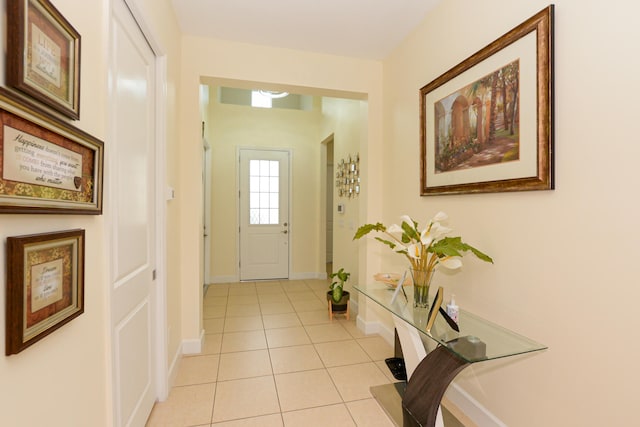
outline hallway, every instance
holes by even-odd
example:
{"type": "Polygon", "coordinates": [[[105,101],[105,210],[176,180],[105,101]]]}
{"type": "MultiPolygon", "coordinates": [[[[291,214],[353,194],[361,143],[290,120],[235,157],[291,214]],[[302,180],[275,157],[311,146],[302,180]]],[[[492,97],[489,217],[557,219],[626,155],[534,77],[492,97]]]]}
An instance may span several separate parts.
{"type": "Polygon", "coordinates": [[[394,381],[383,360],[393,356],[393,348],[379,336],[366,336],[356,328],[354,317],[349,322],[341,316],[329,322],[326,306],[327,280],[301,280],[296,281],[253,282],[209,285],[204,298],[204,326],[206,335],[203,354],[182,358],[175,384],[167,401],[155,405],[147,426],[304,426],[363,426],[372,427],[393,425],[370,395],[369,387],[394,381]]]}

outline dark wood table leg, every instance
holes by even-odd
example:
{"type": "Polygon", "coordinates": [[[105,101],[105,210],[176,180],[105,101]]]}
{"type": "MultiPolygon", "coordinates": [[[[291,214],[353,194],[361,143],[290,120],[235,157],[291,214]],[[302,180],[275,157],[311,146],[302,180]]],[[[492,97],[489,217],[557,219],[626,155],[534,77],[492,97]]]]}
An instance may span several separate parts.
{"type": "Polygon", "coordinates": [[[458,373],[471,363],[460,358],[444,347],[440,346],[427,354],[425,358],[419,363],[408,382],[402,402],[403,412],[403,427],[414,427],[418,426],[429,427],[434,427],[439,405],[448,386],[458,373]]]}

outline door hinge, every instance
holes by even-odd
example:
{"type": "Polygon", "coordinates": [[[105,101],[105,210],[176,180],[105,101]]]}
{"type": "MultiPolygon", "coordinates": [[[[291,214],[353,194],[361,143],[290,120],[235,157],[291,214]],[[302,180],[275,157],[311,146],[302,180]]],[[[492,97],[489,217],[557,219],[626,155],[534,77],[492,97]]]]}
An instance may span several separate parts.
{"type": "Polygon", "coordinates": [[[155,268],[152,272],[152,280],[155,281],[157,276],[157,271],[155,268]]]}

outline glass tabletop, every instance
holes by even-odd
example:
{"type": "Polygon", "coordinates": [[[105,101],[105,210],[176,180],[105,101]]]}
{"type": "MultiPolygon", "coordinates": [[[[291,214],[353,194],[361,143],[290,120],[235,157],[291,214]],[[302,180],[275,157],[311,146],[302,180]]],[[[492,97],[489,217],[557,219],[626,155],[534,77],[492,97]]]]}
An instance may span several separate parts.
{"type": "Polygon", "coordinates": [[[425,330],[430,309],[414,308],[413,303],[413,286],[405,286],[406,297],[400,291],[393,302],[394,289],[382,284],[376,284],[357,285],[353,288],[363,294],[384,308],[416,328],[422,335],[429,338],[446,347],[458,356],[471,363],[522,354],[546,349],[547,347],[528,338],[518,334],[466,311],[460,309],[458,324],[460,331],[455,331],[445,320],[442,314],[438,314],[435,322],[429,331],[425,330]]]}

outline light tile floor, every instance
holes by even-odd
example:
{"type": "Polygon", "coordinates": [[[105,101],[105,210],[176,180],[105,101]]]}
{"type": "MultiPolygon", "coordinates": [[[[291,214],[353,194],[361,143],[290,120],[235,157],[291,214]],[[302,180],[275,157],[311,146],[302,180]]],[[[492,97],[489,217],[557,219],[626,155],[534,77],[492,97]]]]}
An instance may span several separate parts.
{"type": "Polygon", "coordinates": [[[155,405],[147,426],[275,427],[337,427],[346,426],[387,427],[394,426],[370,394],[369,387],[394,381],[384,362],[384,358],[393,357],[393,348],[379,336],[366,336],[357,329],[354,320],[347,321],[342,315],[329,321],[326,305],[327,281],[323,280],[219,284],[209,286],[204,297],[204,315],[205,341],[203,355],[183,357],[179,367],[176,382],[167,401],[155,405]]]}

